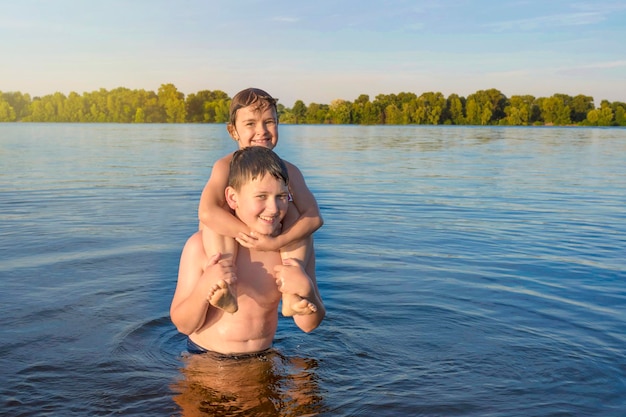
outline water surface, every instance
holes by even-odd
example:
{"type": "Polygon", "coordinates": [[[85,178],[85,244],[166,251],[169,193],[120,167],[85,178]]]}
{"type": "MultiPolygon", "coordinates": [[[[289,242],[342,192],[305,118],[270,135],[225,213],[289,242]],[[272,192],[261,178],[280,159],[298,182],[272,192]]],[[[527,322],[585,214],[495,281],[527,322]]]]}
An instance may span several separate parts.
{"type": "Polygon", "coordinates": [[[624,129],[542,128],[281,126],[278,153],[301,168],[321,207],[326,224],[316,235],[318,281],[329,313],[313,334],[303,334],[287,319],[281,319],[272,356],[261,362],[226,364],[184,356],[184,338],[176,332],[168,317],[182,245],[197,226],[196,212],[199,196],[215,159],[236,148],[222,125],[0,124],[0,412],[4,415],[101,415],[150,416],[191,415],[381,415],[483,416],[622,415],[626,404],[626,135],[624,129]]]}

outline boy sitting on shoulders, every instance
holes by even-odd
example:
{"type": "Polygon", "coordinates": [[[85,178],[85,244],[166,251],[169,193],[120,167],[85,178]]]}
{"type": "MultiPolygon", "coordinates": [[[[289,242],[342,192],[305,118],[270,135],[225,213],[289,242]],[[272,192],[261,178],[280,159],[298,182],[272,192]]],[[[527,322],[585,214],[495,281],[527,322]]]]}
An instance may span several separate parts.
{"type": "MultiPolygon", "coordinates": [[[[283,220],[283,228],[277,229],[273,235],[261,235],[251,230],[233,214],[224,197],[224,192],[228,184],[228,175],[233,154],[229,153],[216,161],[212,168],[210,177],[202,192],[198,209],[199,222],[204,248],[210,260],[214,254],[221,253],[220,263],[227,261],[235,262],[238,246],[256,250],[274,251],[279,250],[283,259],[294,259],[305,265],[309,274],[314,274],[314,263],[309,260],[313,246],[313,233],[322,226],[323,220],[314,196],[308,188],[301,172],[296,166],[283,159],[289,174],[289,189],[292,200],[287,215],[283,220]]],[[[263,90],[256,88],[247,88],[234,95],[229,108],[230,120],[226,127],[231,138],[237,142],[240,149],[252,146],[262,146],[273,150],[277,145],[279,136],[277,100],[263,90]]],[[[237,309],[237,302],[227,302],[223,307],[226,312],[234,313],[237,309]]],[[[296,313],[288,307],[292,304],[287,300],[283,304],[283,315],[290,316],[296,313]]],[[[236,284],[227,289],[232,294],[236,294],[236,284]]]]}
{"type": "MultiPolygon", "coordinates": [[[[203,244],[202,231],[198,231],[188,239],[181,256],[177,286],[170,309],[171,319],[180,332],[188,335],[195,348],[200,351],[211,351],[231,355],[260,352],[271,347],[278,323],[278,307],[282,296],[284,309],[292,310],[294,323],[305,332],[313,331],[325,317],[325,309],[317,286],[314,268],[294,259],[281,260],[280,252],[260,251],[239,246],[235,266],[229,259],[221,259],[219,253],[208,259],[203,244]],[[236,282],[236,295],[230,288],[236,282]],[[233,305],[237,306],[235,314],[230,313],[233,305]]],[[[241,149],[235,153],[232,159],[227,187],[225,193],[226,201],[237,217],[254,232],[263,235],[272,235],[278,231],[289,206],[288,171],[283,161],[270,149],[260,146],[254,146],[241,149]]],[[[314,265],[315,259],[313,252],[306,262],[314,265]]]]}

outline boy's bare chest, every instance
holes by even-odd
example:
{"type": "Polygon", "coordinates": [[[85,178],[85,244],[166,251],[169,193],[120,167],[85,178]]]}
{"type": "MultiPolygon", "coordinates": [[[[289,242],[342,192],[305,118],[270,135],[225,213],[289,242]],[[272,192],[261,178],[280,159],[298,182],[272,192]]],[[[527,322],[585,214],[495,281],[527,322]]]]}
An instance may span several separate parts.
{"type": "Polygon", "coordinates": [[[241,247],[237,257],[237,290],[238,296],[248,296],[260,302],[277,302],[280,298],[280,293],[278,290],[274,274],[274,267],[282,263],[279,252],[252,252],[241,247]]]}

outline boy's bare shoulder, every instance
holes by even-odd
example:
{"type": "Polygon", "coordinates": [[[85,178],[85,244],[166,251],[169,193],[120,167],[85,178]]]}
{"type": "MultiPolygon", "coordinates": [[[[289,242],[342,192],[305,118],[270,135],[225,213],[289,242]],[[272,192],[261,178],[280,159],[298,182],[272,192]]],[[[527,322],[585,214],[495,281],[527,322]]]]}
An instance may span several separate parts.
{"type": "Polygon", "coordinates": [[[209,182],[219,179],[219,181],[225,181],[230,171],[230,164],[233,158],[233,154],[228,154],[215,161],[211,169],[211,176],[209,182]]]}
{"type": "Polygon", "coordinates": [[[185,245],[184,251],[189,253],[188,254],[193,257],[197,256],[200,254],[204,255],[204,250],[202,238],[202,231],[198,231],[191,235],[188,239],[185,245]]]}
{"type": "Polygon", "coordinates": [[[300,172],[300,171],[296,165],[284,159],[282,159],[286,166],[290,174],[293,172],[300,172]]]}
{"type": "Polygon", "coordinates": [[[285,164],[289,174],[290,179],[290,183],[295,183],[301,181],[299,180],[304,178],[301,172],[297,166],[283,159],[283,161],[285,164]]]}
{"type": "Polygon", "coordinates": [[[214,165],[214,169],[216,167],[222,168],[225,167],[229,167],[233,157],[233,153],[228,153],[230,154],[227,154],[215,161],[214,165]]]}

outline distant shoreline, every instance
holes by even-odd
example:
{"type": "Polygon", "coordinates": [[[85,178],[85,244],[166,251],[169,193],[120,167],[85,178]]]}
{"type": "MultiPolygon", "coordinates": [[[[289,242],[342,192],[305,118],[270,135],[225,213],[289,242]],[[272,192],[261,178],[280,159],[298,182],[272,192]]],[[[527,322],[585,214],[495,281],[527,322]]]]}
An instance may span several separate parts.
{"type": "MultiPolygon", "coordinates": [[[[372,101],[368,95],[363,94],[353,101],[337,99],[328,104],[311,103],[307,104],[298,99],[290,109],[279,103],[277,107],[280,122],[284,124],[383,125],[442,125],[489,126],[626,126],[626,103],[602,101],[597,108],[592,97],[583,95],[572,96],[561,94],[536,98],[530,95],[516,95],[508,97],[496,89],[478,91],[465,97],[453,93],[446,97],[440,92],[429,92],[419,95],[407,92],[395,94],[379,94],[372,101]]],[[[134,90],[122,87],[111,90],[101,89],[80,94],[72,92],[68,95],[57,93],[32,98],[28,93],[14,92],[0,92],[0,122],[128,123],[226,123],[229,118],[228,112],[231,98],[221,90],[205,90],[185,96],[172,84],[162,84],[158,91],[134,90]]]]}

